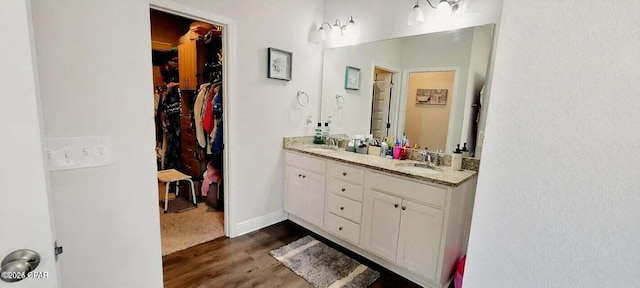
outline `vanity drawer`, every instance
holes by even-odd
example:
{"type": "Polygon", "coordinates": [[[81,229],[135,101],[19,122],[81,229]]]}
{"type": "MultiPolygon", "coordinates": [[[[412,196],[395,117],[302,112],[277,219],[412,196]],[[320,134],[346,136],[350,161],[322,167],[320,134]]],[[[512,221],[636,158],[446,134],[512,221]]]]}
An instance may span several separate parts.
{"type": "Polygon", "coordinates": [[[328,210],[332,213],[339,216],[347,219],[357,223],[361,223],[362,208],[362,204],[358,202],[342,197],[330,193],[328,197],[328,210]]]}
{"type": "Polygon", "coordinates": [[[326,161],[319,159],[288,152],[286,152],[285,157],[286,164],[299,167],[307,171],[315,172],[322,175],[326,175],[326,161]]]}
{"type": "Polygon", "coordinates": [[[328,212],[327,212],[325,216],[325,223],[324,227],[327,231],[351,242],[358,244],[360,239],[360,225],[354,223],[328,212]]]}
{"type": "Polygon", "coordinates": [[[369,171],[367,174],[367,187],[373,190],[378,191],[408,199],[410,199],[437,207],[443,208],[445,204],[447,189],[413,181],[408,179],[403,179],[385,175],[375,172],[369,171]]]}
{"type": "Polygon", "coordinates": [[[364,181],[364,171],[365,170],[361,169],[332,162],[329,162],[328,172],[330,176],[344,181],[349,182],[354,184],[363,185],[364,181]]]}
{"type": "Polygon", "coordinates": [[[360,202],[362,202],[363,196],[363,190],[364,190],[362,186],[353,184],[330,177],[329,176],[328,185],[329,191],[334,194],[341,196],[360,202]]]}

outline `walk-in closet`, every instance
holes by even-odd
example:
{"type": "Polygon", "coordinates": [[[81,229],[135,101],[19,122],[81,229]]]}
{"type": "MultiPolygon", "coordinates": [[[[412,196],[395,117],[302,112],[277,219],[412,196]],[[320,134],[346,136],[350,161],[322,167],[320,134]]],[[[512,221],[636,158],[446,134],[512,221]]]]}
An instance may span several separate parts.
{"type": "Polygon", "coordinates": [[[224,236],[223,160],[223,66],[224,56],[223,27],[214,24],[193,20],[152,9],[150,9],[153,74],[154,107],[158,179],[159,211],[161,227],[162,254],[166,255],[224,236]]]}

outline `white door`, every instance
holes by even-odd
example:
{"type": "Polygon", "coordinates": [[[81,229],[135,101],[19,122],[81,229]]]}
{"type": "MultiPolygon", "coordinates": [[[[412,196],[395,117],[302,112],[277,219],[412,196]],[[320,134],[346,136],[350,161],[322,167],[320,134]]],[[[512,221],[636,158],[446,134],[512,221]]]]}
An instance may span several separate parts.
{"type": "Polygon", "coordinates": [[[393,262],[396,258],[396,254],[400,221],[400,211],[401,198],[396,197],[375,191],[369,190],[366,194],[365,204],[370,210],[366,210],[365,237],[365,248],[371,252],[387,259],[393,262]]]}
{"type": "Polygon", "coordinates": [[[431,280],[436,281],[436,272],[439,259],[440,244],[441,240],[443,219],[443,211],[423,205],[404,200],[403,199],[402,206],[397,257],[397,263],[417,273],[427,276],[431,280]]]}
{"type": "Polygon", "coordinates": [[[325,177],[312,173],[305,172],[303,179],[305,183],[305,199],[304,215],[306,220],[322,228],[323,226],[325,196],[325,177]]]}
{"type": "Polygon", "coordinates": [[[375,138],[382,139],[388,135],[387,123],[389,122],[389,104],[390,98],[392,73],[387,71],[381,70],[376,67],[375,71],[376,77],[374,83],[372,101],[371,132],[375,138]]]}
{"type": "MultiPolygon", "coordinates": [[[[0,199],[0,222],[2,226],[0,236],[0,261],[13,251],[21,249],[30,249],[40,254],[40,262],[30,277],[10,284],[0,280],[0,287],[23,288],[53,288],[58,287],[57,269],[53,253],[54,241],[48,196],[47,174],[44,164],[39,103],[37,92],[37,82],[35,78],[35,64],[30,18],[29,1],[19,0],[0,0],[0,45],[5,56],[0,67],[0,86],[3,90],[0,97],[0,158],[3,163],[0,167],[0,199]]],[[[4,273],[7,277],[17,276],[22,273],[4,273]]]]}
{"type": "Polygon", "coordinates": [[[294,167],[290,166],[286,166],[286,176],[285,207],[285,211],[296,216],[300,216],[303,210],[304,204],[305,192],[305,188],[303,178],[302,178],[304,171],[294,167]]]}

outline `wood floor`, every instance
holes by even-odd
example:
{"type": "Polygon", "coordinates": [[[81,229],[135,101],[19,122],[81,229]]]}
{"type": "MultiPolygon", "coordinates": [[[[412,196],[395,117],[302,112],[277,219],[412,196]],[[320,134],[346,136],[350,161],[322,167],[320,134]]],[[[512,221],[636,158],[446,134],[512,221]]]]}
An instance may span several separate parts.
{"type": "Polygon", "coordinates": [[[307,235],[311,235],[318,239],[380,272],[382,276],[370,287],[421,287],[373,263],[339,247],[310,232],[294,223],[289,221],[285,221],[274,225],[233,239],[223,237],[191,248],[168,255],[163,257],[164,288],[194,287],[313,287],[269,255],[269,251],[285,245],[307,235]]]}

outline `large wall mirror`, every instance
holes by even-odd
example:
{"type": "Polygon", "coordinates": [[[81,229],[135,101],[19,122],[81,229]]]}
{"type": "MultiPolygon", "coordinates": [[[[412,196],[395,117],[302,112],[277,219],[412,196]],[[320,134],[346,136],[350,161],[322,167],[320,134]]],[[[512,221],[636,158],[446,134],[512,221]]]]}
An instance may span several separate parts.
{"type": "Polygon", "coordinates": [[[386,40],[350,46],[325,49],[324,54],[321,113],[323,122],[331,117],[331,131],[336,134],[359,135],[373,134],[375,138],[406,135],[412,145],[417,144],[421,149],[438,150],[451,153],[457,145],[467,143],[468,148],[476,158],[480,156],[489,96],[484,88],[487,84],[487,73],[493,42],[494,24],[386,40]],[[358,83],[348,80],[358,78],[358,83]]]}

